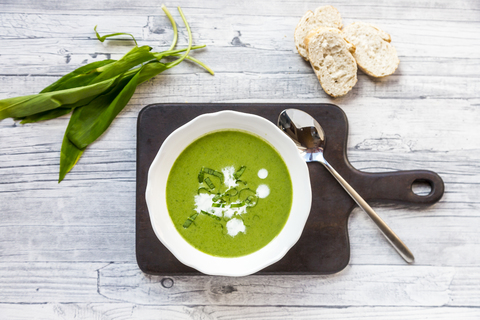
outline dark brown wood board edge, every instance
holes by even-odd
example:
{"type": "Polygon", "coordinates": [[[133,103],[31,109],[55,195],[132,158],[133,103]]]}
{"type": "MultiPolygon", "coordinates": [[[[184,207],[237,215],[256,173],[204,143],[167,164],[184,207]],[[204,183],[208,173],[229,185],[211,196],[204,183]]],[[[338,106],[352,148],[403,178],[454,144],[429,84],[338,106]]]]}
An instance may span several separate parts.
{"type": "MultiPolygon", "coordinates": [[[[169,272],[158,272],[158,262],[151,261],[158,255],[159,242],[151,228],[144,196],[148,167],[161,144],[157,146],[145,165],[140,138],[145,135],[140,125],[150,110],[176,111],[171,116],[177,121],[168,121],[164,138],[178,127],[201,114],[226,110],[230,110],[258,114],[275,123],[277,119],[272,115],[277,115],[285,108],[298,108],[322,118],[317,118],[326,131],[328,139],[325,156],[334,166],[357,190],[361,190],[366,200],[390,203],[395,202],[409,204],[428,205],[437,202],[443,193],[443,182],[437,174],[430,171],[420,170],[377,174],[360,172],[349,163],[346,152],[346,144],[348,136],[348,123],[345,113],[337,106],[330,104],[233,104],[218,103],[216,104],[155,104],[147,106],[139,113],[137,125],[137,196],[136,247],[137,261],[142,271],[151,274],[168,274],[169,272]],[[406,182],[423,176],[433,181],[435,197],[417,199],[405,196],[410,190],[405,190],[405,184],[400,188],[395,188],[395,179],[388,178],[393,175],[398,179],[403,177],[406,182]],[[382,188],[372,188],[371,180],[375,178],[382,188]],[[144,241],[157,242],[148,248],[144,246],[144,241]],[[142,211],[143,217],[138,213],[142,211]]],[[[328,199],[322,201],[333,201],[338,210],[324,210],[322,219],[316,219],[316,215],[309,216],[309,223],[314,225],[318,224],[323,232],[310,234],[307,227],[299,241],[282,260],[263,270],[257,274],[332,274],[340,271],[348,265],[350,257],[350,251],[348,237],[348,218],[355,204],[321,165],[309,163],[309,167],[313,190],[323,188],[323,185],[314,185],[318,179],[328,186],[329,193],[335,195],[332,200],[328,199]],[[317,256],[311,261],[302,261],[299,257],[315,250],[312,241],[304,241],[309,236],[329,244],[333,249],[325,253],[314,251],[317,256]],[[329,261],[330,265],[312,272],[312,264],[329,261]],[[332,257],[332,252],[339,257],[332,257]],[[341,215],[336,211],[342,211],[341,215]]],[[[169,264],[166,269],[174,270],[173,274],[200,274],[195,270],[185,266],[176,260],[171,253],[163,247],[162,253],[163,263],[169,264]]],[[[314,199],[312,211],[317,210],[314,199]]]]}

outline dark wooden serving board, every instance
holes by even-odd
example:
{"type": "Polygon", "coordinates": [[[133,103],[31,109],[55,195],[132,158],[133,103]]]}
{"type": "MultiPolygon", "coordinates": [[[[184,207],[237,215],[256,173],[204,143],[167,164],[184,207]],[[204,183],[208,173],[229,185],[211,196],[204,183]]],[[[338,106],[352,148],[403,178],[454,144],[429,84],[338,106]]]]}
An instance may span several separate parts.
{"type": "MultiPolygon", "coordinates": [[[[156,104],[145,107],[138,116],[137,133],[137,177],[136,200],[136,256],[139,267],[144,273],[165,275],[186,274],[195,275],[199,272],[180,263],[159,241],[152,228],[145,198],[145,192],[149,167],[165,138],[176,129],[199,115],[224,110],[232,110],[259,115],[275,123],[280,112],[287,108],[297,108],[307,112],[317,119],[325,131],[327,139],[325,158],[352,186],[368,203],[400,203],[405,205],[428,206],[438,201],[443,196],[444,186],[442,179],[434,172],[422,170],[370,173],[361,172],[352,167],[347,158],[346,145],[348,134],[348,125],[346,116],[340,108],[331,104],[192,104],[156,104]],[[418,196],[411,191],[413,181],[429,182],[432,190],[428,196],[418,196]]],[[[295,246],[278,262],[262,270],[258,274],[331,274],[340,271],[347,266],[350,258],[350,250],[347,225],[349,215],[356,204],[325,168],[320,163],[309,163],[313,199],[310,215],[301,237],[295,246]]]]}

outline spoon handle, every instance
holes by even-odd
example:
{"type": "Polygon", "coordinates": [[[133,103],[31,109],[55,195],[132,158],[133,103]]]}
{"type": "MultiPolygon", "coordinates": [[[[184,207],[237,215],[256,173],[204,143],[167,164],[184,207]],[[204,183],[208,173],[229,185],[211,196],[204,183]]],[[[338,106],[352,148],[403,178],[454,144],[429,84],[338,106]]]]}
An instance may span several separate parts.
{"type": "Polygon", "coordinates": [[[346,191],[353,199],[370,217],[380,229],[384,235],[390,243],[397,251],[404,260],[409,263],[414,263],[414,257],[410,250],[407,247],[401,240],[393,231],[368,204],[341,176],[322,156],[320,160],[317,157],[317,161],[321,162],[342,186],[346,191]]]}

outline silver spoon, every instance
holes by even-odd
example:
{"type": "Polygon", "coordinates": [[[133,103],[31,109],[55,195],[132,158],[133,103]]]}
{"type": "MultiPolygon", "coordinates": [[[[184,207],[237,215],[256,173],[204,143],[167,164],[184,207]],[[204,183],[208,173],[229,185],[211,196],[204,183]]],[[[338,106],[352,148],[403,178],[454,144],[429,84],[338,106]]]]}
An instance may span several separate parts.
{"type": "Polygon", "coordinates": [[[353,199],[370,217],[376,224],[390,243],[395,248],[405,261],[412,264],[414,261],[414,256],[404,243],[400,239],[367,203],[340,175],[325,159],[323,153],[325,147],[326,141],[325,133],[318,122],[306,112],[296,109],[286,109],[280,113],[277,125],[284,132],[294,141],[298,148],[303,159],[307,162],[321,162],[342,186],[353,199]]]}

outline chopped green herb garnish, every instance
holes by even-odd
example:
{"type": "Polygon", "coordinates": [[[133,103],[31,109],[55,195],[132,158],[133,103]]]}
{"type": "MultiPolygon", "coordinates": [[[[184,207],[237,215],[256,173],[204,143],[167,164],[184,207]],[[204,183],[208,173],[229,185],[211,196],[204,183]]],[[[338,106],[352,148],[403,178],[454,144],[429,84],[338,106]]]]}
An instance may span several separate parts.
{"type": "Polygon", "coordinates": [[[204,181],[210,189],[215,189],[215,185],[213,183],[210,179],[209,177],[208,177],[204,179],[204,181]]]}
{"type": "Polygon", "coordinates": [[[228,197],[233,197],[237,195],[238,195],[238,190],[235,188],[230,188],[232,189],[228,189],[225,193],[225,195],[230,196],[228,197]]]}
{"type": "Polygon", "coordinates": [[[204,173],[203,168],[202,168],[199,173],[198,175],[198,179],[199,183],[202,183],[204,180],[204,173]]]}
{"type": "Polygon", "coordinates": [[[203,171],[208,174],[218,177],[223,184],[224,181],[224,177],[223,173],[209,168],[203,168],[203,171]]]}
{"type": "Polygon", "coordinates": [[[252,207],[256,206],[256,205],[258,201],[258,197],[256,196],[250,195],[250,197],[249,195],[245,201],[245,205],[246,203],[248,207],[252,207]]]}
{"type": "Polygon", "coordinates": [[[197,218],[198,214],[198,213],[194,213],[196,214],[191,215],[185,222],[183,225],[184,228],[188,228],[194,221],[197,218]]]}
{"type": "MultiPolygon", "coordinates": [[[[200,185],[197,190],[197,194],[206,193],[212,196],[210,212],[202,210],[199,212],[219,221],[221,220],[228,221],[232,218],[230,216],[222,211],[221,209],[222,215],[218,217],[211,208],[226,208],[226,210],[234,208],[250,208],[256,206],[259,199],[256,193],[256,191],[248,187],[230,187],[224,184],[224,180],[225,178],[222,172],[214,170],[210,168],[203,167],[199,170],[198,179],[200,185]],[[210,176],[214,176],[219,179],[220,179],[221,183],[216,185],[211,180],[216,180],[210,176]],[[226,190],[222,194],[222,190],[226,190]]],[[[244,173],[246,169],[246,166],[241,166],[233,175],[233,177],[237,183],[242,183],[246,186],[247,182],[239,179],[244,173]]],[[[197,213],[188,218],[184,224],[184,228],[188,228],[194,221],[198,214],[197,213]]]]}
{"type": "Polygon", "coordinates": [[[238,180],[244,172],[246,168],[246,166],[241,166],[239,170],[236,170],[238,171],[233,174],[235,175],[233,175],[236,180],[238,180]]]}
{"type": "Polygon", "coordinates": [[[234,203],[229,206],[232,208],[238,208],[243,206],[247,203],[245,202],[242,202],[238,203],[234,203]]]}
{"type": "Polygon", "coordinates": [[[197,194],[204,193],[206,193],[211,194],[211,193],[208,189],[204,187],[200,187],[197,191],[197,194]],[[203,191],[205,192],[202,192],[203,191]]]}
{"type": "Polygon", "coordinates": [[[245,192],[250,192],[254,194],[256,194],[256,192],[249,188],[244,188],[240,190],[239,193],[239,198],[243,196],[241,195],[245,195],[245,192]]]}
{"type": "Polygon", "coordinates": [[[221,218],[217,216],[202,210],[201,209],[201,213],[206,214],[204,215],[210,216],[210,217],[215,219],[219,221],[221,220],[221,218]]]}

